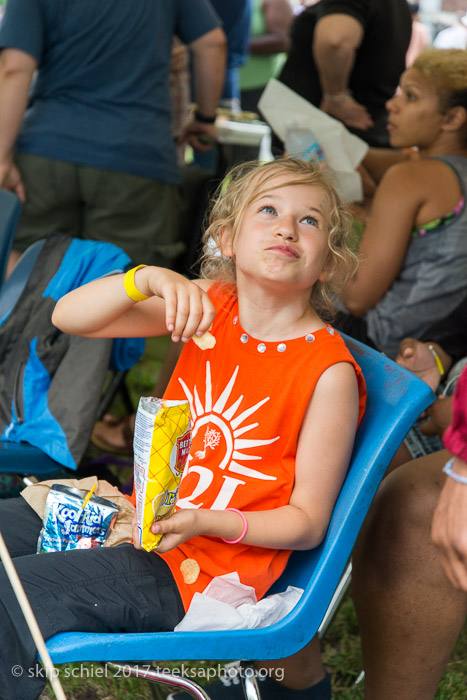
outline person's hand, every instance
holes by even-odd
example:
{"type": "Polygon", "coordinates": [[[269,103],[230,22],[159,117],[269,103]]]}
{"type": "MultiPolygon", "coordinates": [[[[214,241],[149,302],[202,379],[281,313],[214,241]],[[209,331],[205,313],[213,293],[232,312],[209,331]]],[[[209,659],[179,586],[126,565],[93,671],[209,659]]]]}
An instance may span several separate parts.
{"type": "Polygon", "coordinates": [[[344,123],[348,127],[366,131],[374,125],[373,120],[365,106],[359,103],[349,95],[342,95],[339,99],[328,96],[323,96],[320,106],[321,110],[344,123]]]}
{"type": "Polygon", "coordinates": [[[216,143],[217,134],[215,124],[209,124],[192,119],[184,127],[177,142],[177,146],[186,143],[192,147],[195,151],[204,152],[212,150],[216,143]]]}
{"type": "Polygon", "coordinates": [[[157,549],[158,552],[165,553],[178,546],[187,540],[200,534],[198,525],[199,517],[199,511],[195,509],[182,509],[175,512],[172,516],[167,519],[158,521],[152,524],[150,529],[153,534],[164,534],[160,545],[157,549]]]}
{"type": "MultiPolygon", "coordinates": [[[[163,534],[164,536],[157,550],[158,552],[165,553],[178,546],[189,539],[200,534],[197,527],[198,519],[198,510],[178,510],[173,515],[166,519],[155,522],[151,525],[150,530],[154,535],[163,534]]],[[[142,550],[143,548],[139,543],[139,532],[137,524],[137,517],[135,512],[132,523],[132,528],[133,544],[136,549],[142,550]]]]}
{"type": "Polygon", "coordinates": [[[0,187],[14,192],[24,204],[26,200],[26,194],[25,189],[20,172],[16,165],[13,162],[0,165],[0,187]]]}
{"type": "Polygon", "coordinates": [[[186,342],[194,335],[200,336],[211,327],[215,314],[215,309],[207,293],[196,284],[179,274],[165,268],[147,267],[137,271],[135,278],[137,287],[142,293],[157,296],[165,301],[165,311],[166,325],[174,342],[182,341],[186,342]]]}
{"type": "Polygon", "coordinates": [[[423,423],[421,427],[422,433],[426,435],[437,435],[442,436],[444,432],[450,425],[452,420],[452,410],[453,396],[448,397],[441,395],[436,400],[426,411],[423,415],[427,418],[423,423]]]}
{"type": "MultiPolygon", "coordinates": [[[[433,541],[438,549],[443,567],[448,578],[456,589],[467,591],[467,485],[457,483],[451,477],[447,477],[437,505],[432,523],[431,536],[433,541]]],[[[457,458],[454,461],[453,468],[457,473],[467,477],[467,463],[457,458]]]]}
{"type": "Polygon", "coordinates": [[[399,346],[396,362],[402,366],[415,374],[424,381],[435,391],[439,385],[441,377],[433,355],[426,344],[411,338],[405,338],[399,346]]]}

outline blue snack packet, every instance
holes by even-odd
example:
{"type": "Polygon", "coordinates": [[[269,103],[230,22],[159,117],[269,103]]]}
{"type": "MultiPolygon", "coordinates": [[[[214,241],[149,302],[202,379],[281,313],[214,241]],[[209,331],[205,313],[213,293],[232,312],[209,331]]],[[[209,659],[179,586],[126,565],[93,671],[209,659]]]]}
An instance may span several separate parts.
{"type": "Polygon", "coordinates": [[[65,551],[78,548],[85,549],[102,546],[109,534],[118,514],[118,506],[106,499],[93,495],[83,507],[84,502],[87,492],[76,488],[60,484],[55,484],[50,488],[46,502],[43,517],[43,524],[38,540],[37,553],[57,551],[65,551]]]}

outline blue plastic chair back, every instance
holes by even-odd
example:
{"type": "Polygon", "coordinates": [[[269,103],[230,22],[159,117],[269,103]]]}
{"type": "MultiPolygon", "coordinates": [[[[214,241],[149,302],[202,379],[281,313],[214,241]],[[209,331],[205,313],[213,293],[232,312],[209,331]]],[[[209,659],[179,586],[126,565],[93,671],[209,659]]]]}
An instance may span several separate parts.
{"type": "Polygon", "coordinates": [[[12,247],[17,225],[21,212],[22,206],[21,202],[17,196],[11,192],[0,188],[0,287],[3,283],[6,269],[9,257],[12,247]]]}
{"type": "Polygon", "coordinates": [[[348,474],[335,506],[326,537],[320,546],[310,551],[294,552],[285,571],[270,592],[285,590],[290,584],[304,589],[304,593],[295,607],[285,618],[271,626],[262,629],[203,632],[167,632],[118,634],[69,632],[54,636],[46,643],[55,663],[90,661],[196,660],[275,659],[287,657],[304,647],[315,635],[350,555],[359,530],[379,484],[396,450],[419,415],[433,401],[434,396],[428,385],[378,352],[344,336],[350,350],[363,370],[368,390],[367,410],[358,431],[348,474]]]}

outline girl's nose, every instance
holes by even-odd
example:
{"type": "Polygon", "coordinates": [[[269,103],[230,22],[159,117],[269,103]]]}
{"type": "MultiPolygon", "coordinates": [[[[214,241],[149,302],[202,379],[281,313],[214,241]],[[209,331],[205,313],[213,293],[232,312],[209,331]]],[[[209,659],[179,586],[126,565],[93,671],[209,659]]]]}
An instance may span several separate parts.
{"type": "Polygon", "coordinates": [[[296,229],[295,222],[292,216],[283,216],[278,222],[276,230],[276,234],[288,240],[292,240],[296,238],[297,234],[296,229]]]}

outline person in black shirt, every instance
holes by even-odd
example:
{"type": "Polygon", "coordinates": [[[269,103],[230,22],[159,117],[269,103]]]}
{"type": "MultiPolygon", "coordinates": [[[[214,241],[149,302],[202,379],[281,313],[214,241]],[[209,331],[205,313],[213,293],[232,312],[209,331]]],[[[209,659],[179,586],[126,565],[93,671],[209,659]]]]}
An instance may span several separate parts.
{"type": "Polygon", "coordinates": [[[279,76],[279,80],[316,106],[341,121],[351,130],[372,146],[385,147],[389,145],[386,127],[386,102],[395,92],[401,75],[405,68],[405,57],[411,35],[411,16],[406,0],[322,0],[316,4],[308,7],[295,18],[291,28],[291,44],[288,58],[279,76]]]}

